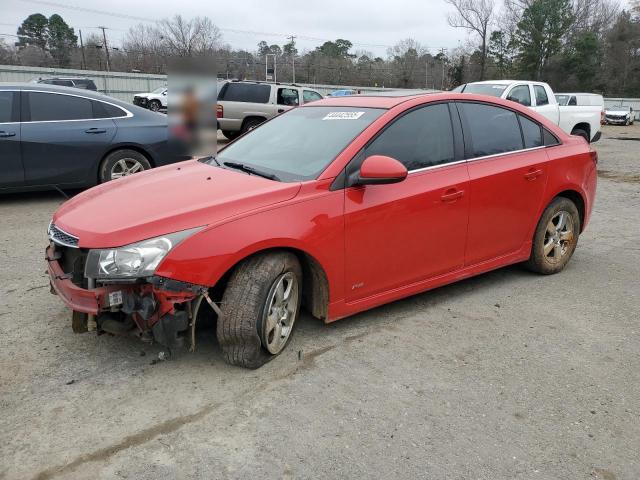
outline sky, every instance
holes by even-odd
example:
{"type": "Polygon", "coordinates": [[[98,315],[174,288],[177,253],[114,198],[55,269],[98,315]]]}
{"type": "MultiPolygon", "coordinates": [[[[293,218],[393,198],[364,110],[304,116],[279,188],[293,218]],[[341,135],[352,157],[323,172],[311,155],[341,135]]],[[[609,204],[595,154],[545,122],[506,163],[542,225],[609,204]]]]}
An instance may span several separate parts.
{"type": "MultiPolygon", "coordinates": [[[[91,33],[101,33],[97,26],[107,26],[108,43],[116,46],[120,45],[128,29],[139,24],[144,19],[151,21],[179,14],[186,18],[208,16],[222,31],[223,41],[238,49],[256,50],[259,41],[264,40],[270,44],[285,44],[289,35],[297,35],[296,44],[299,51],[311,50],[326,40],[347,39],[354,43],[353,51],[366,50],[385,58],[387,48],[403,39],[413,38],[436,54],[441,48],[453,49],[464,43],[467,36],[465,30],[448,27],[446,16],[451,7],[442,0],[396,0],[392,2],[369,0],[323,0],[319,1],[251,0],[227,1],[211,0],[111,0],[107,2],[94,0],[1,0],[0,34],[15,35],[17,28],[30,13],[41,13],[47,16],[59,13],[69,25],[82,32],[84,39],[91,33]]],[[[8,44],[17,41],[15,37],[0,35],[8,44]]]]}

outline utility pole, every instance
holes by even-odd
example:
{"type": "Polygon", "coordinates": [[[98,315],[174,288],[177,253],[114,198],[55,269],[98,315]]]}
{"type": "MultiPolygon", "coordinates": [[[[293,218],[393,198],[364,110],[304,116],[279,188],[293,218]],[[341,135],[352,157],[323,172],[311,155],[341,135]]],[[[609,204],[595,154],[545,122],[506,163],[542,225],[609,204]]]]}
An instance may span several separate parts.
{"type": "Polygon", "coordinates": [[[447,48],[441,48],[440,53],[442,54],[441,58],[442,66],[442,79],[441,90],[444,90],[445,76],[445,61],[447,52],[447,48]]]}
{"type": "Polygon", "coordinates": [[[81,46],[82,62],[82,67],[83,69],[87,69],[86,62],[85,53],[82,35],[81,30],[79,30],[79,37],[81,46]]]}
{"type": "Polygon", "coordinates": [[[292,35],[288,37],[287,38],[291,41],[292,49],[292,53],[291,51],[292,59],[292,83],[295,83],[295,44],[294,42],[296,37],[292,35]]]}
{"type": "Polygon", "coordinates": [[[428,57],[428,53],[427,56],[425,60],[425,88],[428,89],[428,64],[429,60],[428,57]]]}
{"type": "Polygon", "coordinates": [[[103,35],[103,39],[106,56],[106,64],[107,72],[111,71],[110,70],[110,58],[109,53],[106,36],[105,30],[108,28],[100,26],[96,28],[98,28],[102,30],[103,35]]]}

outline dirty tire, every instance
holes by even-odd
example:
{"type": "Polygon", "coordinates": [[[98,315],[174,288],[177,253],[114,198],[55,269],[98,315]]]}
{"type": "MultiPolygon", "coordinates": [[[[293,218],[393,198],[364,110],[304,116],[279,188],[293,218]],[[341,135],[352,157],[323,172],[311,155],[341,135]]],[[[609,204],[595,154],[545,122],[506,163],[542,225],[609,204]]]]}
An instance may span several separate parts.
{"type": "Polygon", "coordinates": [[[243,134],[256,127],[265,121],[263,119],[255,118],[250,118],[244,122],[242,126],[241,133],[243,134]]]}
{"type": "Polygon", "coordinates": [[[139,169],[136,171],[141,171],[150,169],[151,165],[148,159],[144,155],[137,151],[128,149],[121,149],[110,153],[110,154],[105,157],[101,164],[99,172],[99,182],[104,183],[113,179],[114,167],[120,162],[124,160],[126,164],[136,165],[135,163],[139,164],[139,169]]]}
{"type": "MultiPolygon", "coordinates": [[[[270,354],[260,337],[263,326],[263,319],[269,306],[272,288],[283,275],[290,273],[297,279],[298,294],[291,328],[295,327],[295,320],[299,314],[302,295],[302,270],[296,255],[283,251],[255,255],[242,262],[232,273],[222,299],[222,317],[217,320],[217,335],[225,360],[230,364],[252,369],[258,368],[278,354],[270,354]]],[[[290,332],[286,342],[292,337],[290,332]]],[[[286,347],[285,343],[281,351],[286,347]]]]}
{"type": "Polygon", "coordinates": [[[588,143],[590,143],[590,138],[588,132],[583,129],[577,128],[573,130],[572,130],[571,134],[574,135],[583,137],[587,142],[588,143]]]}
{"type": "Polygon", "coordinates": [[[234,131],[222,130],[222,134],[229,140],[233,140],[239,136],[240,134],[240,132],[238,131],[234,131]]]}
{"type": "MultiPolygon", "coordinates": [[[[576,206],[571,200],[563,197],[556,197],[544,211],[538,223],[533,239],[531,255],[525,266],[532,271],[542,274],[554,274],[563,270],[573,254],[577,245],[581,226],[580,216],[576,206]],[[551,237],[549,230],[554,231],[554,226],[550,227],[550,223],[558,222],[563,211],[569,217],[565,219],[565,224],[570,224],[571,237],[561,242],[560,250],[552,249],[547,255],[545,251],[545,245],[550,245],[551,237]]],[[[559,232],[559,238],[563,236],[559,232]]]]}
{"type": "Polygon", "coordinates": [[[161,108],[162,106],[160,101],[156,100],[153,100],[149,102],[149,110],[156,112],[158,112],[161,108]]]}

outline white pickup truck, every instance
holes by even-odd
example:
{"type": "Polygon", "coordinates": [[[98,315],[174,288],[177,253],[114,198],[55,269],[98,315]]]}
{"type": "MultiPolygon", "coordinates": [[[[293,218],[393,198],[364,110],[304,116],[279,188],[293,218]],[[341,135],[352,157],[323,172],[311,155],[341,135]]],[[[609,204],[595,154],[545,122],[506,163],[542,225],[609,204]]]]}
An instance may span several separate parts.
{"type": "Polygon", "coordinates": [[[506,80],[491,80],[489,81],[475,82],[462,85],[453,90],[458,92],[489,95],[513,101],[529,107],[538,113],[548,118],[569,134],[582,136],[588,142],[594,142],[600,139],[600,131],[602,107],[597,105],[573,106],[560,106],[551,88],[548,84],[541,82],[506,80]]]}

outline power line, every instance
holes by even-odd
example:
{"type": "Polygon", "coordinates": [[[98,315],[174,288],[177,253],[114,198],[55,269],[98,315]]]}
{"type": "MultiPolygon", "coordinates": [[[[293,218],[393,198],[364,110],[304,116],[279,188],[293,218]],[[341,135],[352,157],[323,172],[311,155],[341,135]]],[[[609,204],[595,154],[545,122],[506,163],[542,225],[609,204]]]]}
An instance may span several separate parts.
{"type": "MultiPolygon", "coordinates": [[[[151,18],[113,12],[67,4],[45,0],[21,0],[24,2],[45,5],[97,14],[149,23],[157,23],[158,20],[151,18]]],[[[245,30],[219,27],[220,31],[237,34],[249,35],[253,36],[289,38],[289,34],[249,30],[245,30]]],[[[351,42],[353,46],[376,48],[392,48],[392,45],[355,42],[351,42]]],[[[325,38],[302,35],[298,35],[297,38],[309,41],[317,41],[324,42],[333,40],[325,38]]],[[[424,47],[429,50],[438,50],[447,47],[424,47]]],[[[85,28],[97,28],[95,27],[82,27],[85,28]]]]}

